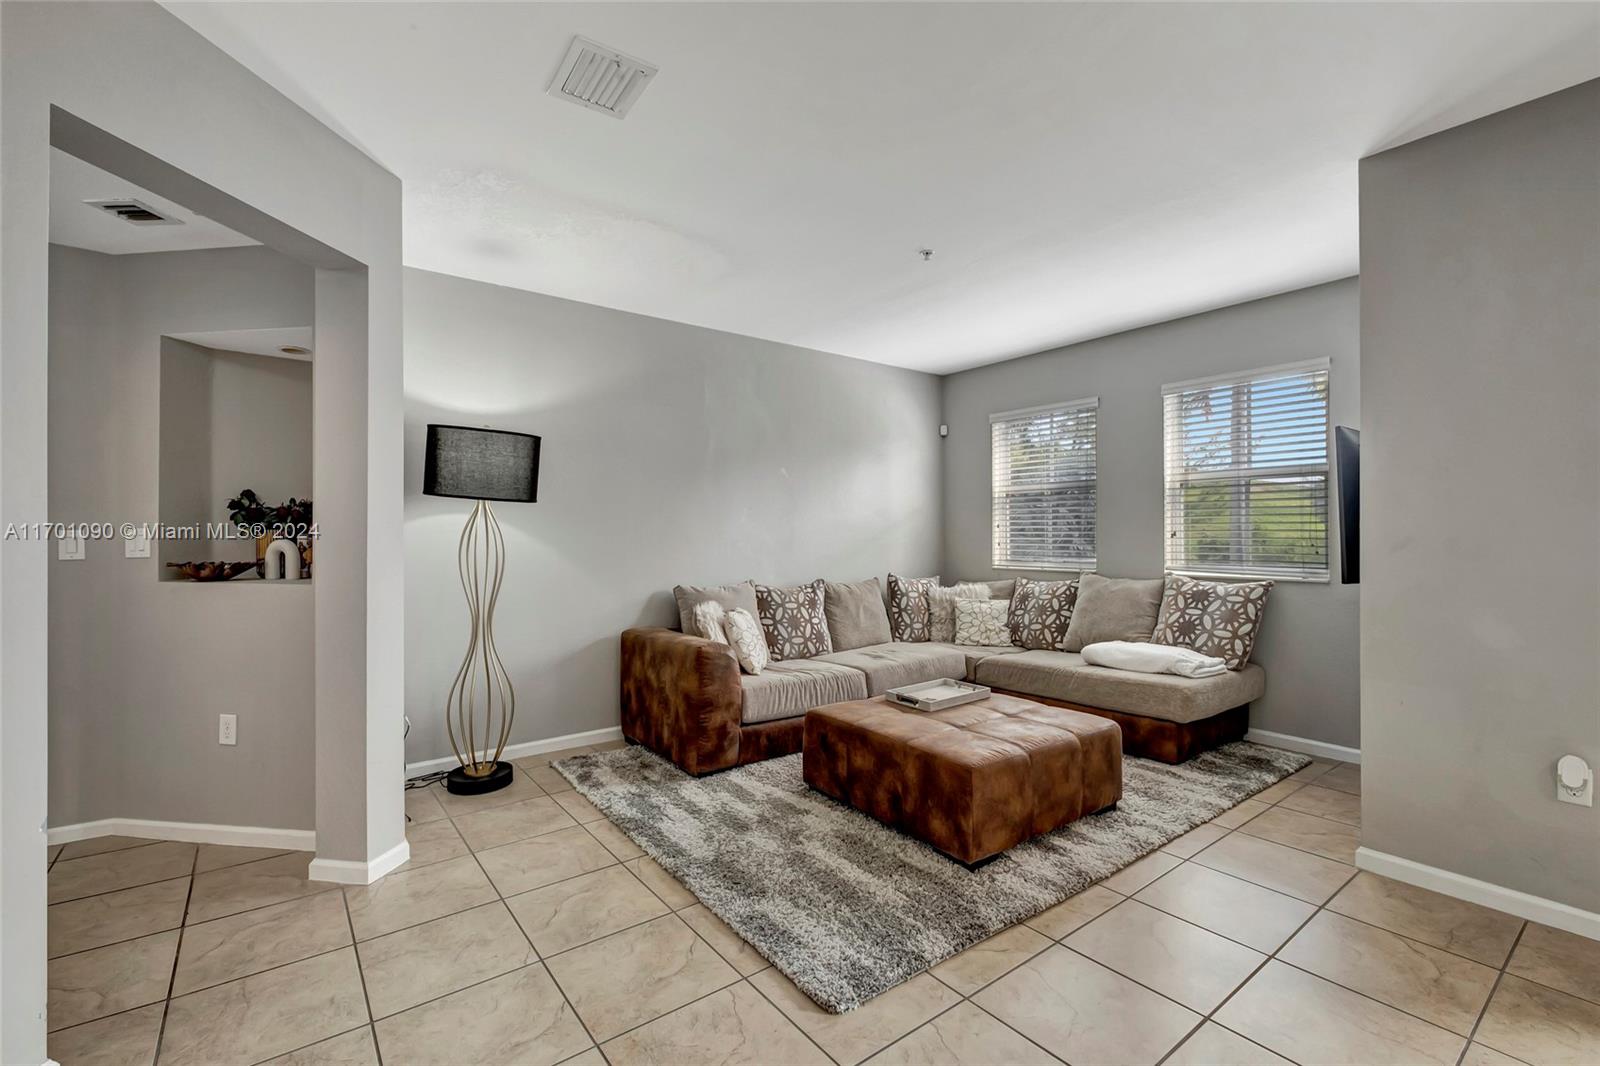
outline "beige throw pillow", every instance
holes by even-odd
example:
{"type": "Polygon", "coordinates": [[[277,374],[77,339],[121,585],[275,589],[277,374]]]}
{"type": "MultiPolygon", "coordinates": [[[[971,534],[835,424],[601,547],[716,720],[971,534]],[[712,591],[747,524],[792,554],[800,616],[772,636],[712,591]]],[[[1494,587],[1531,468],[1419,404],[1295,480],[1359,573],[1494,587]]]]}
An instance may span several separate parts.
{"type": "Polygon", "coordinates": [[[765,635],[768,648],[774,661],[809,658],[833,651],[824,608],[824,582],[819,579],[809,584],[790,588],[756,585],[756,596],[759,609],[757,615],[765,635]]]}
{"type": "Polygon", "coordinates": [[[727,610],[742,608],[757,616],[758,608],[754,586],[749,580],[735,584],[718,587],[678,586],[674,588],[674,596],[679,614],[681,631],[694,634],[693,611],[695,606],[701,602],[714,601],[727,610]]]}
{"type": "Polygon", "coordinates": [[[727,636],[743,671],[758,676],[771,660],[762,627],[753,615],[741,608],[736,608],[726,613],[725,622],[727,636]]]}
{"type": "Polygon", "coordinates": [[[1165,583],[1163,579],[1114,579],[1087,572],[1080,579],[1076,602],[1062,646],[1063,651],[1078,652],[1087,644],[1110,641],[1151,642],[1161,605],[1165,583]]]}
{"type": "Polygon", "coordinates": [[[1008,624],[1009,602],[1002,599],[959,599],[954,604],[954,644],[970,646],[999,646],[1009,643],[1009,628],[1008,624]]]}
{"type": "Polygon", "coordinates": [[[1154,643],[1191,648],[1203,654],[1222,658],[1230,670],[1239,670],[1249,661],[1264,615],[1265,605],[1274,581],[1228,583],[1201,581],[1181,575],[1168,575],[1157,625],[1151,638],[1154,643]]]}
{"type": "Polygon", "coordinates": [[[882,587],[878,579],[872,578],[864,581],[851,583],[829,582],[824,583],[824,610],[833,650],[842,651],[888,642],[892,639],[890,621],[885,605],[882,587]]]}

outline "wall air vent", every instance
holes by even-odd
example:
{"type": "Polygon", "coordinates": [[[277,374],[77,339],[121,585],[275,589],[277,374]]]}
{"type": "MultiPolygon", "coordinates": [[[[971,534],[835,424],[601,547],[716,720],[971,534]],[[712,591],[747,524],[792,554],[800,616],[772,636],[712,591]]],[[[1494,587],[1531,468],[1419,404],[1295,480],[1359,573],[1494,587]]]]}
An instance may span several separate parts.
{"type": "Polygon", "coordinates": [[[86,205],[96,208],[133,225],[179,225],[184,224],[183,220],[166,215],[137,200],[129,198],[83,200],[86,205]]]}
{"type": "Polygon", "coordinates": [[[625,116],[659,68],[580,36],[575,37],[547,91],[551,95],[619,119],[625,116]]]}

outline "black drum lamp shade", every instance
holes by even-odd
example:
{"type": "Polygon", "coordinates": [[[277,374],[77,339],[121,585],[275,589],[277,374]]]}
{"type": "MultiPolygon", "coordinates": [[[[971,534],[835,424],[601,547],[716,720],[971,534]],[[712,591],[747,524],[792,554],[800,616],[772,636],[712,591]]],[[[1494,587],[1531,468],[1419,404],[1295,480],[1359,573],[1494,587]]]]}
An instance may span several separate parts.
{"type": "Polygon", "coordinates": [[[541,438],[535,435],[482,428],[437,424],[427,426],[423,490],[427,495],[493,501],[536,502],[541,438]]]}

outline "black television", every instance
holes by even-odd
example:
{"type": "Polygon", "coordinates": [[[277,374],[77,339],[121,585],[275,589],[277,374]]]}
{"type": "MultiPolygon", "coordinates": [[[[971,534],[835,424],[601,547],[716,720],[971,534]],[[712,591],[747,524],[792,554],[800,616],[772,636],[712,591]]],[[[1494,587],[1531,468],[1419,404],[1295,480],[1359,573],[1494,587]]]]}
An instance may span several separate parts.
{"type": "Polygon", "coordinates": [[[1359,472],[1360,466],[1359,431],[1349,427],[1339,426],[1334,428],[1338,510],[1340,527],[1341,582],[1345,584],[1359,584],[1360,561],[1359,540],[1360,503],[1359,472]]]}

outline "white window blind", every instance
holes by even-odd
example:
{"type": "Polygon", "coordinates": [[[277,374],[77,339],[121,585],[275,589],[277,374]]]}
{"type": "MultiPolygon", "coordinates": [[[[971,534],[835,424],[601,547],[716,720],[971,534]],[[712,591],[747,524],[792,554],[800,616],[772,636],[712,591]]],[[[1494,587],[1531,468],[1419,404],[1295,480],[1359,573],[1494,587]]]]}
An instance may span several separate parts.
{"type": "Polygon", "coordinates": [[[1164,416],[1166,565],[1169,570],[1224,576],[1263,576],[1294,580],[1328,580],[1328,362],[1321,360],[1164,386],[1164,416]]]}
{"type": "Polygon", "coordinates": [[[1097,397],[1068,403],[991,415],[992,465],[993,565],[997,568],[1026,569],[1088,569],[1096,566],[1096,512],[1097,478],[1096,437],[1098,401],[1097,397]]]}

